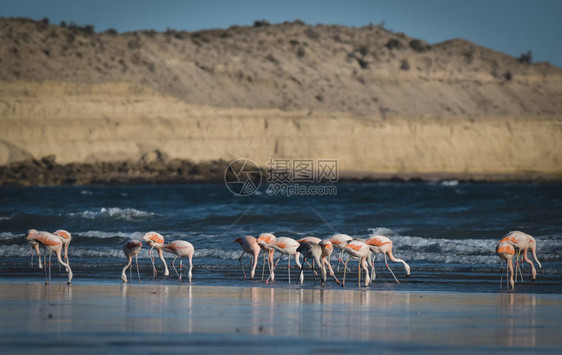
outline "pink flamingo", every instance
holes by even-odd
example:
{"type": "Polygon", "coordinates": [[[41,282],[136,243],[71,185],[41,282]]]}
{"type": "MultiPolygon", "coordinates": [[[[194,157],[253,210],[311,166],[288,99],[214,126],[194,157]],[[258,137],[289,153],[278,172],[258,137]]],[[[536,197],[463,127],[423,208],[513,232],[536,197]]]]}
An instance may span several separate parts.
{"type": "Polygon", "coordinates": [[[358,269],[359,277],[359,287],[361,287],[361,268],[362,266],[366,273],[365,278],[365,287],[370,283],[367,261],[370,257],[371,253],[369,246],[364,242],[359,240],[354,240],[345,245],[344,251],[349,254],[349,256],[345,263],[344,270],[344,274],[342,283],[342,287],[346,286],[345,285],[345,279],[347,267],[347,263],[349,262],[350,258],[354,258],[359,259],[358,269]]]}
{"type": "Polygon", "coordinates": [[[242,264],[242,258],[246,252],[250,255],[252,268],[250,275],[250,278],[253,279],[255,274],[255,270],[257,265],[258,260],[260,251],[260,247],[257,242],[256,238],[252,236],[245,236],[237,239],[233,241],[240,244],[243,250],[243,252],[239,259],[240,266],[241,265],[244,277],[245,278],[247,277],[244,268],[242,264]]]}
{"type": "Polygon", "coordinates": [[[154,232],[149,232],[144,235],[142,239],[151,247],[149,250],[148,254],[151,259],[153,268],[153,276],[156,277],[157,273],[154,262],[154,259],[151,254],[152,249],[156,248],[158,252],[160,258],[164,265],[165,269],[164,275],[167,276],[169,275],[169,271],[161,249],[165,242],[164,238],[161,234],[154,232]]]}
{"type": "MultiPolygon", "coordinates": [[[[508,281],[507,273],[509,270],[509,283],[514,290],[514,283],[513,268],[512,259],[515,254],[515,249],[510,242],[500,242],[496,248],[496,253],[499,257],[503,268],[503,261],[506,261],[507,266],[506,269],[506,285],[508,281]]],[[[502,287],[503,281],[503,270],[500,270],[501,275],[500,282],[500,288],[502,287]]]]}
{"type": "Polygon", "coordinates": [[[410,267],[405,261],[401,259],[395,258],[392,252],[393,243],[388,237],[380,235],[371,235],[365,242],[369,245],[370,249],[373,254],[372,269],[372,278],[374,282],[376,276],[374,266],[374,261],[377,253],[382,253],[384,256],[386,266],[391,273],[397,283],[400,283],[390,268],[387,261],[387,254],[391,261],[395,262],[399,262],[403,264],[405,268],[408,277],[410,274],[410,267]]]}
{"type": "Polygon", "coordinates": [[[176,240],[162,246],[161,248],[165,251],[169,252],[177,256],[172,260],[172,265],[178,277],[180,282],[182,281],[182,267],[183,257],[187,257],[189,264],[188,279],[190,283],[192,279],[192,270],[193,266],[192,263],[192,259],[194,252],[194,248],[192,244],[186,241],[180,240],[176,240]],[[174,263],[179,256],[180,260],[180,273],[176,270],[174,263]]]}
{"type": "Polygon", "coordinates": [[[49,251],[49,260],[48,264],[49,268],[48,275],[49,273],[48,281],[46,278],[46,284],[49,284],[51,280],[51,258],[52,252],[55,252],[57,259],[61,265],[65,267],[68,273],[68,285],[71,282],[73,275],[69,265],[64,262],[61,258],[62,246],[63,244],[60,238],[50,233],[46,232],[40,232],[34,229],[28,231],[26,239],[43,245],[45,249],[49,251]]]}
{"type": "MultiPolygon", "coordinates": [[[[140,277],[140,273],[138,263],[138,254],[142,248],[142,242],[136,240],[132,240],[125,244],[123,248],[123,252],[127,259],[127,263],[122,271],[121,278],[124,283],[128,282],[127,280],[126,271],[132,264],[132,259],[134,255],[136,264],[139,281],[139,283],[141,282],[140,277]]],[[[131,276],[132,279],[132,273],[131,276]]]]}
{"type": "Polygon", "coordinates": [[[54,232],[53,234],[59,237],[63,243],[64,247],[64,259],[67,264],[69,264],[68,251],[69,245],[72,239],[72,238],[71,234],[67,231],[62,229],[54,232]]]}
{"type": "Polygon", "coordinates": [[[276,236],[270,233],[263,233],[258,237],[257,242],[261,249],[264,253],[264,261],[262,271],[262,281],[264,277],[266,258],[267,253],[268,265],[270,273],[271,274],[273,263],[273,255],[275,250],[267,244],[271,243],[271,242],[276,239],[276,236]]]}
{"type": "MultiPolygon", "coordinates": [[[[321,269],[321,285],[324,285],[326,280],[326,271],[324,266],[321,260],[322,254],[322,249],[319,244],[312,241],[302,241],[296,251],[303,255],[304,258],[303,263],[300,269],[299,278],[302,285],[304,277],[303,274],[304,264],[308,258],[312,258],[321,269]]],[[[314,282],[316,285],[316,273],[314,269],[314,261],[312,267],[314,282]]]]}
{"type": "Polygon", "coordinates": [[[527,234],[520,231],[510,231],[499,243],[505,242],[509,242],[512,246],[516,248],[518,252],[517,255],[516,262],[515,281],[517,281],[517,271],[519,268],[519,260],[522,250],[523,252],[523,260],[531,265],[532,276],[532,280],[535,281],[536,279],[536,270],[532,261],[528,258],[527,254],[527,250],[530,249],[532,253],[533,257],[535,261],[539,266],[540,269],[542,266],[538,260],[536,254],[536,242],[535,238],[527,234]]]}
{"type": "Polygon", "coordinates": [[[350,236],[345,234],[334,234],[333,236],[328,239],[332,242],[332,243],[334,247],[339,248],[340,252],[338,260],[338,266],[337,271],[339,271],[340,263],[344,262],[343,261],[342,259],[345,246],[351,241],[354,239],[350,236]]]}
{"type": "Polygon", "coordinates": [[[335,275],[330,262],[330,258],[332,254],[333,250],[333,245],[331,241],[329,240],[322,240],[319,244],[322,249],[322,261],[323,265],[327,265],[327,266],[329,270],[330,276],[334,277],[335,281],[339,286],[340,282],[335,275]]]}
{"type": "MultiPolygon", "coordinates": [[[[302,267],[299,260],[300,254],[297,249],[300,245],[297,241],[291,238],[285,237],[280,237],[268,244],[272,248],[281,253],[281,255],[275,263],[270,274],[270,275],[266,281],[267,284],[270,279],[274,279],[274,271],[279,261],[283,255],[288,255],[288,278],[290,284],[290,263],[291,255],[295,255],[295,261],[299,268],[302,267]]],[[[303,276],[301,273],[300,278],[301,284],[303,280],[303,276]]]]}

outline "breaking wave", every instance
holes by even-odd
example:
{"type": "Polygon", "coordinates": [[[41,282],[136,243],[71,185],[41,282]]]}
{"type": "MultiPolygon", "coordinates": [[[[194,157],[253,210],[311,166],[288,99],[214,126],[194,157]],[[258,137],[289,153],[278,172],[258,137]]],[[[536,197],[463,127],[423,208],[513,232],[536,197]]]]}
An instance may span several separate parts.
{"type": "Polygon", "coordinates": [[[100,219],[109,219],[124,220],[129,221],[146,218],[149,218],[155,215],[154,213],[143,211],[137,210],[133,208],[126,208],[124,209],[116,207],[107,208],[103,207],[98,211],[86,211],[75,213],[68,214],[73,217],[77,216],[80,217],[93,220],[100,219]]]}

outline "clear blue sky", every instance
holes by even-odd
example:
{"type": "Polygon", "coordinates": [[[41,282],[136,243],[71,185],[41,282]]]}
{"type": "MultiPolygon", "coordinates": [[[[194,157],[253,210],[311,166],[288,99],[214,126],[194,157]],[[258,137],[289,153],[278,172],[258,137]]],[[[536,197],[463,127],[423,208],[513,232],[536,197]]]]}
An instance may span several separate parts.
{"type": "Polygon", "coordinates": [[[385,21],[385,27],[397,32],[401,32],[433,43],[459,37],[515,56],[532,49],[534,61],[548,61],[562,67],[562,1],[552,0],[474,0],[470,1],[450,0],[427,0],[363,1],[359,0],[339,1],[310,1],[302,0],[268,1],[245,0],[239,1],[221,1],[217,0],[193,1],[166,0],[162,1],[56,0],[18,0],[12,1],[0,0],[0,17],[26,17],[37,19],[48,17],[54,23],[73,21],[80,25],[93,24],[98,32],[112,27],[121,32],[142,29],[155,29],[160,31],[171,28],[191,31],[212,28],[226,28],[232,25],[251,25],[255,19],[265,19],[273,23],[301,19],[307,23],[339,24],[351,26],[363,26],[371,22],[375,24],[385,21]]]}

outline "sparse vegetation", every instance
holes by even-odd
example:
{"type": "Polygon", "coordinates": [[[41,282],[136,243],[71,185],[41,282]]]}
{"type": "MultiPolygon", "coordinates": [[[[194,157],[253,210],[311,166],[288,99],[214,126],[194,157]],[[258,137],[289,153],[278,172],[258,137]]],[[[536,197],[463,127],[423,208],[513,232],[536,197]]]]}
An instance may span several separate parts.
{"type": "Polygon", "coordinates": [[[512,80],[512,76],[511,72],[508,71],[504,73],[504,78],[506,81],[510,81],[512,80]]]}
{"type": "Polygon", "coordinates": [[[255,20],[253,26],[255,27],[259,27],[270,26],[270,22],[266,20],[255,20]]]}
{"type": "Polygon", "coordinates": [[[410,65],[408,61],[405,59],[404,58],[401,62],[400,68],[401,70],[405,70],[406,71],[410,69],[410,65]]]}
{"type": "Polygon", "coordinates": [[[113,28],[110,28],[106,30],[105,33],[112,35],[116,35],[118,34],[117,30],[113,28]]]}
{"type": "Polygon", "coordinates": [[[397,49],[404,49],[405,47],[403,43],[399,40],[395,38],[392,38],[387,42],[385,46],[390,50],[397,49]]]}
{"type": "Polygon", "coordinates": [[[532,60],[532,54],[531,50],[530,50],[525,53],[522,53],[519,58],[519,62],[527,64],[531,64],[532,60]]]}
{"type": "Polygon", "coordinates": [[[298,58],[303,58],[305,55],[305,49],[301,46],[300,46],[297,48],[296,55],[298,58]]]}
{"type": "Polygon", "coordinates": [[[422,41],[418,39],[414,39],[409,42],[410,49],[411,48],[417,52],[424,52],[428,51],[431,47],[424,41],[422,41]]]}

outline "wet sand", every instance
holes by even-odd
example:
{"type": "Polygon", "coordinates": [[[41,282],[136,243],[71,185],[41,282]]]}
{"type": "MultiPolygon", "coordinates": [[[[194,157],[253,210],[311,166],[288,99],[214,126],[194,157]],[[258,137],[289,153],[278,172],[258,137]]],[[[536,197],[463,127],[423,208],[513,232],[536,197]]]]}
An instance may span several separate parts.
{"type": "Polygon", "coordinates": [[[180,285],[67,285],[57,283],[47,286],[39,282],[23,283],[0,281],[0,343],[4,353],[50,352],[57,351],[89,353],[110,352],[202,352],[299,352],[371,352],[377,350],[394,352],[509,351],[545,351],[559,352],[562,348],[562,295],[505,293],[491,294],[428,292],[402,292],[349,289],[345,290],[275,287],[219,287],[180,285]]]}

